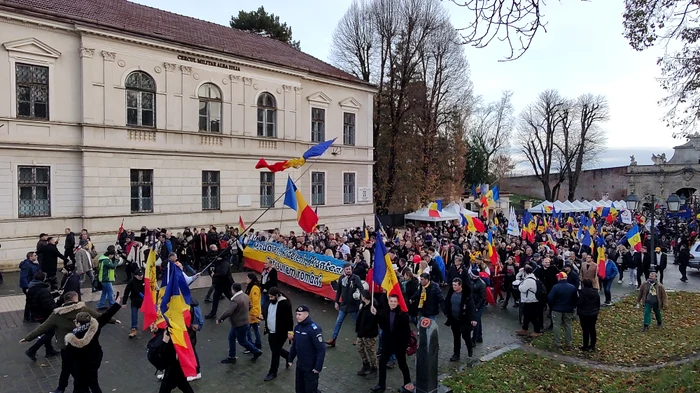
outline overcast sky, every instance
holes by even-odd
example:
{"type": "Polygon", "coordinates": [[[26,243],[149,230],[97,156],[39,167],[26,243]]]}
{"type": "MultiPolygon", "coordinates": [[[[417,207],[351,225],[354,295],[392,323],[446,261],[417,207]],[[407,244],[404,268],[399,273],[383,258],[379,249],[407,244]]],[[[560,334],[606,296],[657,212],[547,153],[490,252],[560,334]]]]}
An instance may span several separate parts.
{"type": "MultiPolygon", "coordinates": [[[[559,2],[550,0],[543,9],[547,23],[547,32],[539,32],[529,51],[519,60],[511,62],[497,62],[508,54],[508,46],[497,41],[486,49],[465,48],[476,93],[488,101],[498,100],[502,90],[514,91],[513,101],[517,112],[536,99],[537,95],[545,89],[558,89],[562,95],[573,97],[586,93],[603,94],[607,96],[611,109],[611,120],[603,126],[608,136],[607,149],[595,166],[600,167],[627,165],[633,153],[640,165],[651,164],[651,153],[665,153],[670,160],[672,147],[684,143],[671,137],[672,131],[666,128],[662,118],[665,111],[657,103],[664,95],[656,80],[660,73],[656,61],[660,50],[637,52],[630,47],[623,36],[622,17],[625,2],[605,0],[559,2]]],[[[262,3],[268,12],[274,13],[293,28],[293,39],[301,41],[302,50],[323,60],[328,60],[332,32],[352,0],[267,0],[262,3]]],[[[189,0],[138,0],[139,3],[228,26],[231,15],[241,10],[255,10],[261,5],[261,0],[240,0],[236,1],[212,0],[196,3],[189,0]]],[[[445,2],[449,8],[454,27],[466,26],[471,15],[464,9],[445,2]]]]}

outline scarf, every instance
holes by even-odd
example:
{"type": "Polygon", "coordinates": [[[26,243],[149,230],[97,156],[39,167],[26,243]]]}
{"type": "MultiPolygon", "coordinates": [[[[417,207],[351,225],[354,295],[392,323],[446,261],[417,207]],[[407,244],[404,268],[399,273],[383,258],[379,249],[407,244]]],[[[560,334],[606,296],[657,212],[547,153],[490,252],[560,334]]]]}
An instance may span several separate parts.
{"type": "Polygon", "coordinates": [[[88,323],[83,324],[73,329],[72,333],[77,336],[79,333],[83,333],[87,331],[89,329],[90,325],[89,321],[88,323]]]}
{"type": "Polygon", "coordinates": [[[652,296],[657,296],[657,285],[656,287],[655,283],[650,283],[649,286],[649,294],[652,296]]]}
{"type": "Polygon", "coordinates": [[[427,297],[427,290],[430,284],[424,286],[420,296],[419,304],[418,308],[422,308],[425,301],[427,297]]]}

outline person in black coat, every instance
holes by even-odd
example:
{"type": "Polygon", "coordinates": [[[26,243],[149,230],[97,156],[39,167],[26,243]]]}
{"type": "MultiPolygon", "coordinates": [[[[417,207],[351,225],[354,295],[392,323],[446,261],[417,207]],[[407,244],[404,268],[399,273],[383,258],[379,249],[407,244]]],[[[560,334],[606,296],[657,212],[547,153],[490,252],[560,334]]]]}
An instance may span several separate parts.
{"type": "Polygon", "coordinates": [[[123,297],[122,306],[125,307],[129,299],[131,302],[131,329],[128,337],[131,339],[136,337],[138,325],[138,312],[142,305],[145,292],[143,271],[137,267],[131,279],[126,286],[123,297]]]}
{"type": "Polygon", "coordinates": [[[451,286],[446,296],[443,311],[447,318],[446,325],[450,327],[453,335],[453,354],[449,361],[457,361],[460,359],[461,339],[465,341],[468,351],[468,356],[472,358],[474,344],[471,338],[472,329],[477,325],[475,305],[471,295],[471,289],[470,285],[464,285],[461,278],[457,277],[452,280],[451,286]]]}
{"type": "Polygon", "coordinates": [[[224,294],[229,300],[233,295],[231,287],[234,282],[230,272],[230,264],[226,251],[220,253],[216,245],[212,244],[210,247],[209,256],[213,271],[212,276],[212,284],[214,287],[212,302],[212,307],[210,313],[205,316],[206,319],[215,319],[218,308],[218,305],[221,298],[221,294],[224,294]]]}
{"type": "MultiPolygon", "coordinates": [[[[78,294],[78,301],[82,301],[81,292],[80,277],[70,265],[71,269],[70,270],[66,269],[67,268],[62,269],[63,276],[61,285],[62,293],[75,292],[78,294]]],[[[59,306],[61,306],[63,302],[61,297],[59,306]]]]}
{"type": "Polygon", "coordinates": [[[57,248],[56,243],[57,242],[56,238],[50,237],[47,240],[47,244],[43,248],[40,266],[42,271],[46,273],[48,282],[49,280],[52,290],[56,290],[58,286],[56,277],[57,271],[58,259],[65,261],[65,257],[61,254],[57,248]]]}
{"type": "Polygon", "coordinates": [[[687,276],[687,268],[689,264],[689,260],[694,257],[689,251],[688,247],[684,243],[680,247],[678,254],[678,258],[677,258],[679,266],[679,270],[681,274],[681,281],[686,282],[688,281],[687,276]]]}
{"type": "Polygon", "coordinates": [[[294,322],[291,303],[281,292],[277,287],[270,287],[266,295],[269,299],[268,310],[264,310],[266,317],[266,321],[265,332],[268,336],[268,340],[271,352],[271,360],[270,369],[264,379],[265,382],[275,379],[279,368],[280,358],[284,358],[286,365],[289,357],[289,352],[283,348],[286,341],[290,340],[294,327],[294,322]],[[269,311],[273,311],[275,316],[274,321],[269,318],[269,311]]]}
{"type": "Polygon", "coordinates": [[[394,294],[390,294],[388,301],[389,307],[380,313],[374,308],[369,311],[378,316],[379,327],[383,332],[381,339],[381,351],[379,363],[379,377],[378,384],[371,389],[372,392],[382,392],[386,390],[386,374],[387,364],[392,355],[395,355],[398,364],[403,376],[403,385],[400,390],[402,392],[408,392],[405,386],[411,383],[410,371],[406,361],[406,351],[410,337],[411,331],[408,314],[402,311],[398,305],[398,296],[394,294]]]}
{"type": "Polygon", "coordinates": [[[567,282],[571,284],[576,288],[578,289],[580,286],[580,277],[578,273],[574,270],[572,265],[570,263],[566,263],[564,266],[564,271],[567,275],[567,282]]]}
{"type": "Polygon", "coordinates": [[[583,351],[595,351],[597,337],[596,332],[596,327],[597,319],[600,308],[600,296],[597,290],[593,286],[593,282],[586,278],[582,283],[583,286],[579,294],[577,305],[577,312],[579,316],[583,339],[583,346],[579,348],[583,351]]]}
{"type": "Polygon", "coordinates": [[[642,246],[642,252],[635,252],[632,259],[632,265],[630,265],[630,269],[636,269],[637,288],[641,287],[642,280],[641,280],[644,270],[643,256],[645,255],[641,253],[646,251],[642,246]]]}
{"type": "Polygon", "coordinates": [[[279,286],[277,272],[276,268],[274,268],[269,260],[264,261],[264,267],[261,273],[261,279],[260,279],[262,291],[261,302],[262,312],[264,317],[267,318],[267,315],[269,303],[268,291],[273,287],[278,288],[279,286]]]}
{"type": "Polygon", "coordinates": [[[159,393],[171,393],[176,387],[183,393],[194,393],[194,391],[189,383],[182,370],[181,366],[177,358],[174,345],[167,330],[156,333],[162,335],[162,339],[154,351],[158,353],[157,356],[164,361],[164,372],[162,381],[160,386],[159,393]]]}
{"type": "Polygon", "coordinates": [[[435,320],[435,317],[439,314],[441,306],[443,302],[443,296],[438,284],[430,281],[430,275],[426,273],[422,273],[420,277],[420,286],[418,291],[411,297],[410,304],[417,303],[421,317],[428,318],[435,320]]]}
{"type": "Polygon", "coordinates": [[[65,336],[66,350],[72,360],[71,365],[71,374],[74,379],[74,393],[97,393],[101,392],[98,380],[98,371],[100,367],[103,356],[103,352],[99,342],[99,337],[101,330],[121,308],[118,300],[107,311],[95,319],[88,312],[81,312],[77,314],[75,319],[76,327],[73,331],[65,336]]]}
{"type": "Polygon", "coordinates": [[[75,235],[68,227],[65,230],[66,237],[64,241],[64,250],[65,262],[69,261],[74,264],[75,262],[75,258],[74,251],[76,247],[75,235]]]}
{"type": "MultiPolygon", "coordinates": [[[[44,272],[40,271],[35,274],[34,279],[30,283],[26,295],[26,300],[29,307],[32,319],[36,322],[43,323],[51,314],[56,307],[53,296],[50,290],[50,285],[45,282],[46,276],[44,272]]],[[[52,340],[56,331],[52,329],[40,337],[25,353],[32,361],[37,362],[36,353],[42,346],[46,346],[46,357],[56,356],[60,353],[52,347],[52,340]]]]}
{"type": "MultiPolygon", "coordinates": [[[[405,279],[404,284],[404,299],[410,299],[414,297],[419,290],[420,285],[419,281],[413,274],[409,266],[408,268],[404,269],[403,274],[405,279]]],[[[417,326],[418,320],[418,302],[408,303],[408,313],[410,322],[417,326]]]]}
{"type": "Polygon", "coordinates": [[[654,262],[655,268],[659,277],[659,282],[663,285],[664,271],[667,266],[667,254],[659,247],[655,247],[654,262]]]}
{"type": "Polygon", "coordinates": [[[467,269],[463,266],[463,258],[460,254],[454,257],[454,262],[450,266],[447,274],[448,282],[452,283],[455,278],[460,278],[464,283],[468,278],[468,273],[467,269]]]}
{"type": "Polygon", "coordinates": [[[378,365],[376,353],[379,331],[376,313],[376,309],[382,309],[374,300],[369,290],[361,290],[361,302],[356,323],[357,347],[363,364],[362,369],[358,371],[357,375],[364,376],[368,379],[374,379],[377,373],[378,365]],[[375,309],[375,314],[371,313],[372,309],[375,309]]]}

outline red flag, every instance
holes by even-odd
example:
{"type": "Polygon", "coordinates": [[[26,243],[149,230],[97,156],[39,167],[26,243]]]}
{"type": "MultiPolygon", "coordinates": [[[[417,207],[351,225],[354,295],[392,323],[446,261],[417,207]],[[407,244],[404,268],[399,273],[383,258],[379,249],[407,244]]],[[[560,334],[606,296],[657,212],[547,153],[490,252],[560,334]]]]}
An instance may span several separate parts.
{"type": "Polygon", "coordinates": [[[124,230],[124,219],[122,219],[122,221],[118,231],[117,241],[119,241],[120,237],[124,230]]]}
{"type": "Polygon", "coordinates": [[[241,216],[239,214],[239,233],[243,234],[242,233],[246,230],[246,227],[243,220],[241,216]]]}

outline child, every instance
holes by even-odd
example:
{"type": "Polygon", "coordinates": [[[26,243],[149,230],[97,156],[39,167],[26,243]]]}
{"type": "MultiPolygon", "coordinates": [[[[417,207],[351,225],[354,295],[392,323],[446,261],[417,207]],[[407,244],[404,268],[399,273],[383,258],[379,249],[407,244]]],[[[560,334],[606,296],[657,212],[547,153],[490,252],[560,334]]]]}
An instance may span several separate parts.
{"type": "Polygon", "coordinates": [[[143,271],[139,268],[135,268],[133,271],[133,276],[126,286],[123,298],[123,303],[122,307],[126,307],[127,300],[131,298],[131,330],[129,335],[129,339],[135,338],[137,334],[138,314],[140,308],[143,302],[144,294],[144,290],[143,271]]]}

